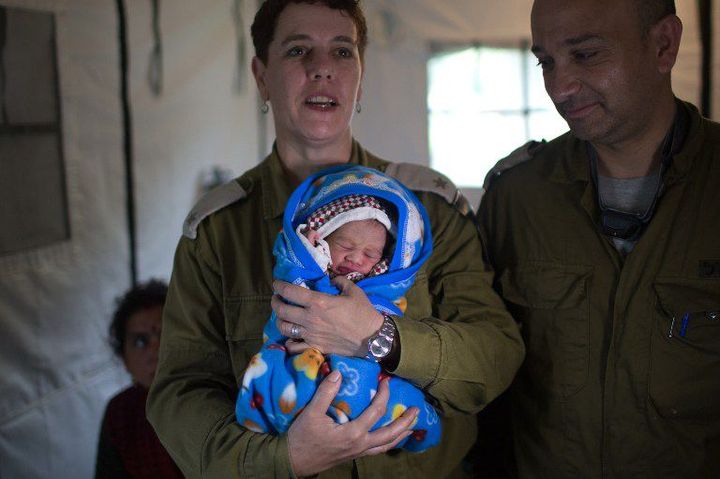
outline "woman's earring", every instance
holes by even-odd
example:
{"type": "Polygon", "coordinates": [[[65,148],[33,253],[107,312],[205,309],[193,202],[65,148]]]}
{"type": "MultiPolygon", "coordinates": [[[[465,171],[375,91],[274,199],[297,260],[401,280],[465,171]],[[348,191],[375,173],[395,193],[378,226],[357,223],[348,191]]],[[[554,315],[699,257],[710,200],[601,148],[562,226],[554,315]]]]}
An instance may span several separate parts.
{"type": "Polygon", "coordinates": [[[269,106],[267,101],[264,101],[260,108],[261,113],[266,114],[267,114],[269,110],[269,106]]]}
{"type": "Polygon", "coordinates": [[[359,101],[357,102],[356,103],[355,110],[357,114],[361,113],[362,109],[361,103],[359,101]]]}

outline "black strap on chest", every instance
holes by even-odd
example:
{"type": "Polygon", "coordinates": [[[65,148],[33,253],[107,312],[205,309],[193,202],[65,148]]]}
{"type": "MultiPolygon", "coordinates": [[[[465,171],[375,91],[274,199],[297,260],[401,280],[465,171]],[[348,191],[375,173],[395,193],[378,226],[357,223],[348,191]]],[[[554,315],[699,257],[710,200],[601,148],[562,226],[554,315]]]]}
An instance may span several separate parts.
{"type": "Polygon", "coordinates": [[[597,203],[600,209],[600,227],[605,236],[631,241],[637,241],[644,231],[654,214],[657,202],[661,195],[664,186],[663,181],[664,174],[671,164],[673,156],[680,151],[686,137],[689,120],[688,115],[680,102],[676,100],[677,109],[673,124],[664,139],[661,151],[661,165],[657,173],[657,185],[653,199],[646,211],[641,213],[633,213],[614,209],[606,205],[600,193],[597,170],[598,157],[595,148],[587,141],[586,146],[590,159],[592,180],[595,187],[597,203]]]}

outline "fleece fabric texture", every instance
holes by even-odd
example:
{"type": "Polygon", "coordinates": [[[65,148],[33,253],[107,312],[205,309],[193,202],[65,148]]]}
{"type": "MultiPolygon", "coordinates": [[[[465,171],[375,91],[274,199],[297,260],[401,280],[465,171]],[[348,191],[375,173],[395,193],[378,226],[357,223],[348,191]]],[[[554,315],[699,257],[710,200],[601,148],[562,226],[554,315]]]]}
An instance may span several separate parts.
{"type": "MultiPolygon", "coordinates": [[[[278,434],[286,432],[294,419],[310,401],[323,378],[336,368],[342,373],[342,386],[327,413],[340,425],[359,416],[369,405],[377,390],[380,380],[389,376],[389,397],[386,414],[373,426],[373,430],[390,423],[410,407],[419,407],[419,414],[413,428],[414,432],[397,446],[411,451],[420,452],[439,443],[441,436],[440,418],[421,390],[407,381],[384,372],[378,363],[368,358],[345,357],[331,354],[326,356],[312,347],[297,355],[289,355],[284,346],[287,339],[279,330],[274,312],[264,328],[264,345],[251,360],[245,373],[236,405],[237,420],[243,426],[256,432],[278,434]]],[[[391,207],[395,243],[390,256],[388,273],[362,279],[356,283],[379,312],[401,317],[406,306],[405,293],[413,283],[416,273],[433,251],[429,219],[422,205],[413,193],[395,180],[373,169],[355,165],[342,165],[320,171],[306,179],[292,194],[285,209],[283,227],[274,246],[276,264],[273,272],[276,278],[328,294],[339,294],[338,290],[331,282],[329,277],[317,263],[297,233],[298,226],[320,208],[341,197],[352,194],[372,195],[391,207]]]]}

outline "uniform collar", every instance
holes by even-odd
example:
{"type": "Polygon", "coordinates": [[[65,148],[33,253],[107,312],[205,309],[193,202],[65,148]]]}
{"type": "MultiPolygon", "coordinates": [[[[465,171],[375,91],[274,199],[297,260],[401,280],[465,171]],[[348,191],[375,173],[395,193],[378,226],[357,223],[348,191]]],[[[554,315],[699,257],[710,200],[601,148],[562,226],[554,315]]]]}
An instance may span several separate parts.
{"type": "Polygon", "coordinates": [[[276,218],[282,215],[285,205],[292,191],[288,178],[283,169],[276,144],[274,144],[271,154],[265,160],[265,166],[262,170],[261,175],[263,206],[264,215],[265,219],[271,219],[276,218]]]}
{"type": "MultiPolygon", "coordinates": [[[[665,185],[669,184],[682,178],[691,166],[694,158],[699,151],[704,141],[704,120],[697,110],[692,104],[678,100],[676,100],[678,108],[675,120],[665,140],[664,152],[667,156],[668,165],[664,177],[665,185]]],[[[587,142],[577,139],[570,131],[566,136],[563,147],[564,153],[562,160],[555,163],[550,173],[550,178],[555,181],[565,183],[571,183],[576,181],[591,182],[590,161],[590,154],[587,142]]]]}
{"type": "Polygon", "coordinates": [[[561,147],[563,153],[560,157],[560,161],[554,161],[550,171],[550,179],[556,182],[565,183],[571,183],[576,181],[589,182],[591,178],[589,169],[590,159],[587,148],[585,146],[585,142],[576,138],[572,132],[569,132],[564,135],[561,147]]]}
{"type": "Polygon", "coordinates": [[[706,139],[706,121],[699,112],[695,106],[689,103],[678,100],[678,108],[684,112],[686,121],[685,128],[685,135],[681,148],[672,156],[672,160],[664,176],[664,182],[666,186],[683,179],[690,170],[706,139]]]}
{"type": "MultiPolygon", "coordinates": [[[[261,175],[261,179],[263,187],[263,201],[264,215],[266,219],[278,218],[282,216],[287,202],[293,190],[291,186],[288,178],[283,169],[281,161],[276,145],[273,145],[273,149],[271,153],[264,162],[265,166],[262,170],[261,175]]],[[[349,163],[377,168],[381,163],[365,151],[356,140],[353,139],[349,163]]]]}

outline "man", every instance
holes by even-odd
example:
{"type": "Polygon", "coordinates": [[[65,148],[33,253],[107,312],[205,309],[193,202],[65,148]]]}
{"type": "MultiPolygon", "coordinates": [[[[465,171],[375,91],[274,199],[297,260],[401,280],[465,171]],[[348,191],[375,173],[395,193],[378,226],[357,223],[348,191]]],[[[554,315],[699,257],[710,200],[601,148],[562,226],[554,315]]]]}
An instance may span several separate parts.
{"type": "Polygon", "coordinates": [[[572,131],[532,150],[531,159],[506,171],[490,184],[479,213],[481,234],[496,274],[496,287],[521,325],[528,354],[510,393],[517,474],[521,477],[632,477],[675,478],[720,477],[720,283],[720,125],[701,117],[694,107],[675,99],[671,87],[671,71],[677,55],[682,29],[671,0],[535,0],[531,17],[533,50],[543,70],[546,90],[572,131]]]}

